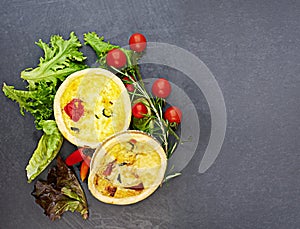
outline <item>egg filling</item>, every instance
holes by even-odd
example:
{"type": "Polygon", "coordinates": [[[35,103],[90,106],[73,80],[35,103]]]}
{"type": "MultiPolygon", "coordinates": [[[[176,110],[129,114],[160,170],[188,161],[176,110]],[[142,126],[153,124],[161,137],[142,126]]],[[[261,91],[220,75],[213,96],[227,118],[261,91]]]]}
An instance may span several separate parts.
{"type": "Polygon", "coordinates": [[[122,92],[119,85],[118,85],[111,79],[100,74],[90,73],[80,75],[70,82],[66,90],[62,94],[60,99],[62,118],[65,126],[71,135],[83,141],[90,142],[100,142],[109,136],[123,129],[124,128],[125,110],[124,103],[121,98],[122,92]]]}
{"type": "Polygon", "coordinates": [[[162,163],[160,156],[154,147],[146,143],[148,141],[137,141],[133,138],[128,141],[118,142],[108,147],[105,155],[102,159],[95,176],[93,182],[97,190],[103,195],[117,198],[121,198],[138,195],[146,189],[153,186],[156,186],[156,180],[159,175],[162,163]]]}

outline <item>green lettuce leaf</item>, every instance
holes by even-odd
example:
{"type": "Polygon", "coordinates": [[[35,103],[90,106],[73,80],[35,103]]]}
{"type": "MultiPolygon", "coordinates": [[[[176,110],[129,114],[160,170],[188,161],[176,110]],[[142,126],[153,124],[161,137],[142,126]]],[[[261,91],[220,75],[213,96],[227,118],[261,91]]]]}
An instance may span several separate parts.
{"type": "Polygon", "coordinates": [[[110,50],[115,49],[117,48],[122,50],[126,56],[127,60],[127,66],[130,66],[138,64],[137,63],[138,54],[132,51],[133,50],[128,50],[120,47],[120,46],[110,44],[109,42],[105,42],[103,36],[101,37],[98,36],[96,32],[90,32],[85,34],[84,35],[85,44],[91,46],[91,47],[95,52],[98,56],[101,67],[107,68],[106,64],[105,66],[106,61],[105,59],[106,55],[110,50]]]}
{"type": "Polygon", "coordinates": [[[81,44],[74,32],[70,32],[70,40],[64,40],[61,36],[55,35],[51,36],[49,45],[40,40],[36,43],[39,47],[43,49],[44,53],[44,57],[41,57],[39,65],[35,69],[30,68],[25,70],[21,72],[21,78],[27,80],[31,89],[36,87],[36,83],[43,81],[48,82],[52,82],[55,86],[58,80],[64,81],[65,77],[76,71],[86,68],[86,66],[79,63],[86,59],[78,49],[81,45],[81,44]]]}
{"type": "Polygon", "coordinates": [[[24,110],[31,113],[34,116],[37,129],[42,129],[39,123],[42,120],[47,120],[52,116],[53,112],[53,102],[56,91],[56,88],[51,84],[44,82],[38,84],[35,90],[30,91],[22,90],[16,90],[13,86],[9,86],[4,83],[3,87],[3,91],[6,96],[12,100],[17,102],[19,105],[21,114],[24,115],[24,110]]]}
{"type": "Polygon", "coordinates": [[[24,111],[30,112],[34,116],[36,127],[39,130],[43,129],[44,133],[39,141],[38,145],[33,154],[26,168],[28,180],[29,183],[44,170],[56,156],[59,151],[63,141],[63,138],[55,124],[55,120],[48,120],[53,118],[53,104],[55,95],[60,84],[66,77],[75,72],[87,68],[87,67],[83,62],[86,57],[78,50],[81,44],[74,32],[70,32],[70,40],[65,40],[60,36],[57,35],[51,36],[49,45],[40,40],[36,43],[44,52],[44,57],[40,57],[40,62],[36,68],[27,69],[21,72],[21,77],[28,82],[28,90],[16,90],[13,86],[9,86],[4,83],[3,87],[3,91],[6,96],[19,104],[21,114],[24,115],[24,111]]]}
{"type": "Polygon", "coordinates": [[[41,41],[37,42],[37,45],[44,50],[44,57],[41,57],[39,65],[34,69],[27,69],[21,72],[21,77],[26,80],[29,84],[28,90],[16,90],[13,86],[9,86],[4,83],[3,88],[4,94],[10,99],[19,103],[20,108],[20,112],[23,116],[25,111],[29,112],[34,116],[37,129],[42,129],[41,125],[39,124],[41,120],[49,120],[53,114],[53,103],[56,92],[59,86],[58,81],[61,82],[69,75],[77,71],[87,68],[87,66],[82,63],[85,58],[78,48],[82,46],[75,34],[72,32],[69,40],[63,40],[62,37],[55,35],[50,38],[50,43],[49,45],[41,41]]]}
{"type": "Polygon", "coordinates": [[[119,46],[113,45],[108,42],[104,42],[104,36],[100,37],[94,32],[91,32],[84,34],[85,45],[90,45],[92,48],[96,53],[99,59],[103,57],[111,50],[115,48],[119,48],[119,46]]]}
{"type": "Polygon", "coordinates": [[[84,192],[81,187],[80,184],[75,175],[66,165],[62,159],[59,156],[57,159],[57,166],[50,170],[47,177],[47,181],[36,181],[35,188],[32,194],[36,199],[36,203],[40,205],[44,209],[44,213],[53,221],[60,218],[65,211],[78,212],[82,215],[83,219],[88,219],[88,207],[84,192]]]}
{"type": "Polygon", "coordinates": [[[51,162],[54,159],[58,153],[61,147],[63,142],[63,138],[56,125],[56,123],[54,120],[50,120],[44,121],[44,120],[40,122],[40,123],[43,129],[44,133],[39,141],[38,145],[33,154],[26,168],[27,174],[28,182],[30,182],[36,178],[51,162]]]}
{"type": "Polygon", "coordinates": [[[142,53],[138,53],[131,50],[126,49],[116,45],[111,44],[107,41],[108,42],[104,41],[104,37],[100,37],[94,32],[90,32],[85,34],[84,35],[85,44],[91,46],[91,47],[95,52],[98,58],[99,67],[106,69],[108,69],[115,73],[118,77],[123,78],[125,74],[126,75],[130,75],[130,76],[134,77],[135,81],[139,81],[143,87],[143,83],[138,64],[138,59],[144,54],[142,53]],[[114,70],[116,69],[111,69],[106,63],[106,56],[109,51],[116,48],[117,48],[123,51],[126,56],[127,61],[127,65],[123,68],[121,70],[122,74],[121,74],[117,71],[114,70]]]}

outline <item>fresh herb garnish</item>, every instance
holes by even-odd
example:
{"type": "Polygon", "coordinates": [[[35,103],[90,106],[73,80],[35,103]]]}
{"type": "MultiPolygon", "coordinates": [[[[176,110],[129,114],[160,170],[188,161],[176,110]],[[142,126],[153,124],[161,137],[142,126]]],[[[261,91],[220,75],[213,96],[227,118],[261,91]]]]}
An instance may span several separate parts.
{"type": "MultiPolygon", "coordinates": [[[[133,118],[132,123],[132,128],[140,130],[149,133],[154,136],[158,138],[161,142],[167,156],[167,159],[171,157],[177,146],[180,139],[179,137],[173,129],[177,127],[173,125],[163,118],[163,108],[165,105],[165,99],[156,97],[152,97],[147,91],[144,86],[144,85],[139,82],[135,82],[135,88],[134,92],[129,92],[132,101],[139,100],[144,100],[143,104],[150,109],[150,114],[146,114],[142,119],[137,119],[133,118]],[[171,143],[169,136],[172,135],[175,139],[173,143],[171,143]]],[[[117,69],[113,69],[128,78],[133,81],[133,77],[117,69]]]]}

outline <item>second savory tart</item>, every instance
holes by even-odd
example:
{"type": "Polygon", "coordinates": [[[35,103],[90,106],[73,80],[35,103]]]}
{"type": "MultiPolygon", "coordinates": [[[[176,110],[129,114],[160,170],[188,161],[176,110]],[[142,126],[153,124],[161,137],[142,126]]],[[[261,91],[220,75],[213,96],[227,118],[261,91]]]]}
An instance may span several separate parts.
{"type": "Polygon", "coordinates": [[[148,197],[156,190],[163,180],[167,164],[167,159],[165,153],[160,144],[160,143],[150,136],[142,132],[129,130],[129,131],[120,132],[104,141],[96,150],[93,156],[90,167],[90,173],[88,181],[88,186],[92,194],[99,200],[106,203],[121,205],[133,204],[142,200],[148,197]]]}

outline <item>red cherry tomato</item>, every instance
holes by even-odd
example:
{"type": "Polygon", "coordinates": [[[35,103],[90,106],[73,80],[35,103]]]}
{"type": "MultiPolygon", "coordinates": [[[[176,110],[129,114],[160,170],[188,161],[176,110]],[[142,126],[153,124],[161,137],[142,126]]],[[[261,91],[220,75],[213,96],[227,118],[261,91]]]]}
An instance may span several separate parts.
{"type": "Polygon", "coordinates": [[[130,82],[132,82],[130,78],[129,77],[125,77],[122,79],[124,84],[125,84],[125,86],[129,92],[133,92],[135,88],[133,84],[130,82]]]}
{"type": "Polygon", "coordinates": [[[139,118],[139,119],[144,117],[148,112],[147,107],[141,102],[139,102],[135,104],[134,105],[132,109],[132,113],[135,118],[139,118]]]}
{"type": "Polygon", "coordinates": [[[134,82],[134,80],[135,79],[131,76],[129,77],[132,77],[130,78],[126,76],[122,78],[123,82],[125,83],[129,83],[134,82]],[[132,82],[131,78],[132,79],[133,79],[133,80],[132,82]]]}
{"type": "Polygon", "coordinates": [[[138,52],[140,52],[144,51],[147,45],[147,43],[146,39],[144,35],[139,33],[135,33],[133,34],[132,34],[129,40],[129,43],[131,50],[138,52]]]}
{"type": "Polygon", "coordinates": [[[170,107],[166,110],[164,114],[164,118],[170,122],[170,123],[174,123],[174,122],[178,124],[181,122],[182,114],[181,110],[177,107],[175,106],[171,106],[173,107],[170,107]]]}
{"type": "Polygon", "coordinates": [[[133,92],[135,89],[133,85],[131,84],[125,84],[125,86],[129,92],[133,92]]]}
{"type": "Polygon", "coordinates": [[[171,86],[167,79],[162,78],[158,78],[153,84],[152,87],[152,91],[153,95],[154,95],[160,98],[166,98],[170,95],[171,91],[171,86]]]}
{"type": "Polygon", "coordinates": [[[121,68],[125,66],[127,62],[126,56],[122,50],[118,49],[113,49],[109,51],[106,57],[106,62],[109,66],[117,68],[121,68]]]}

